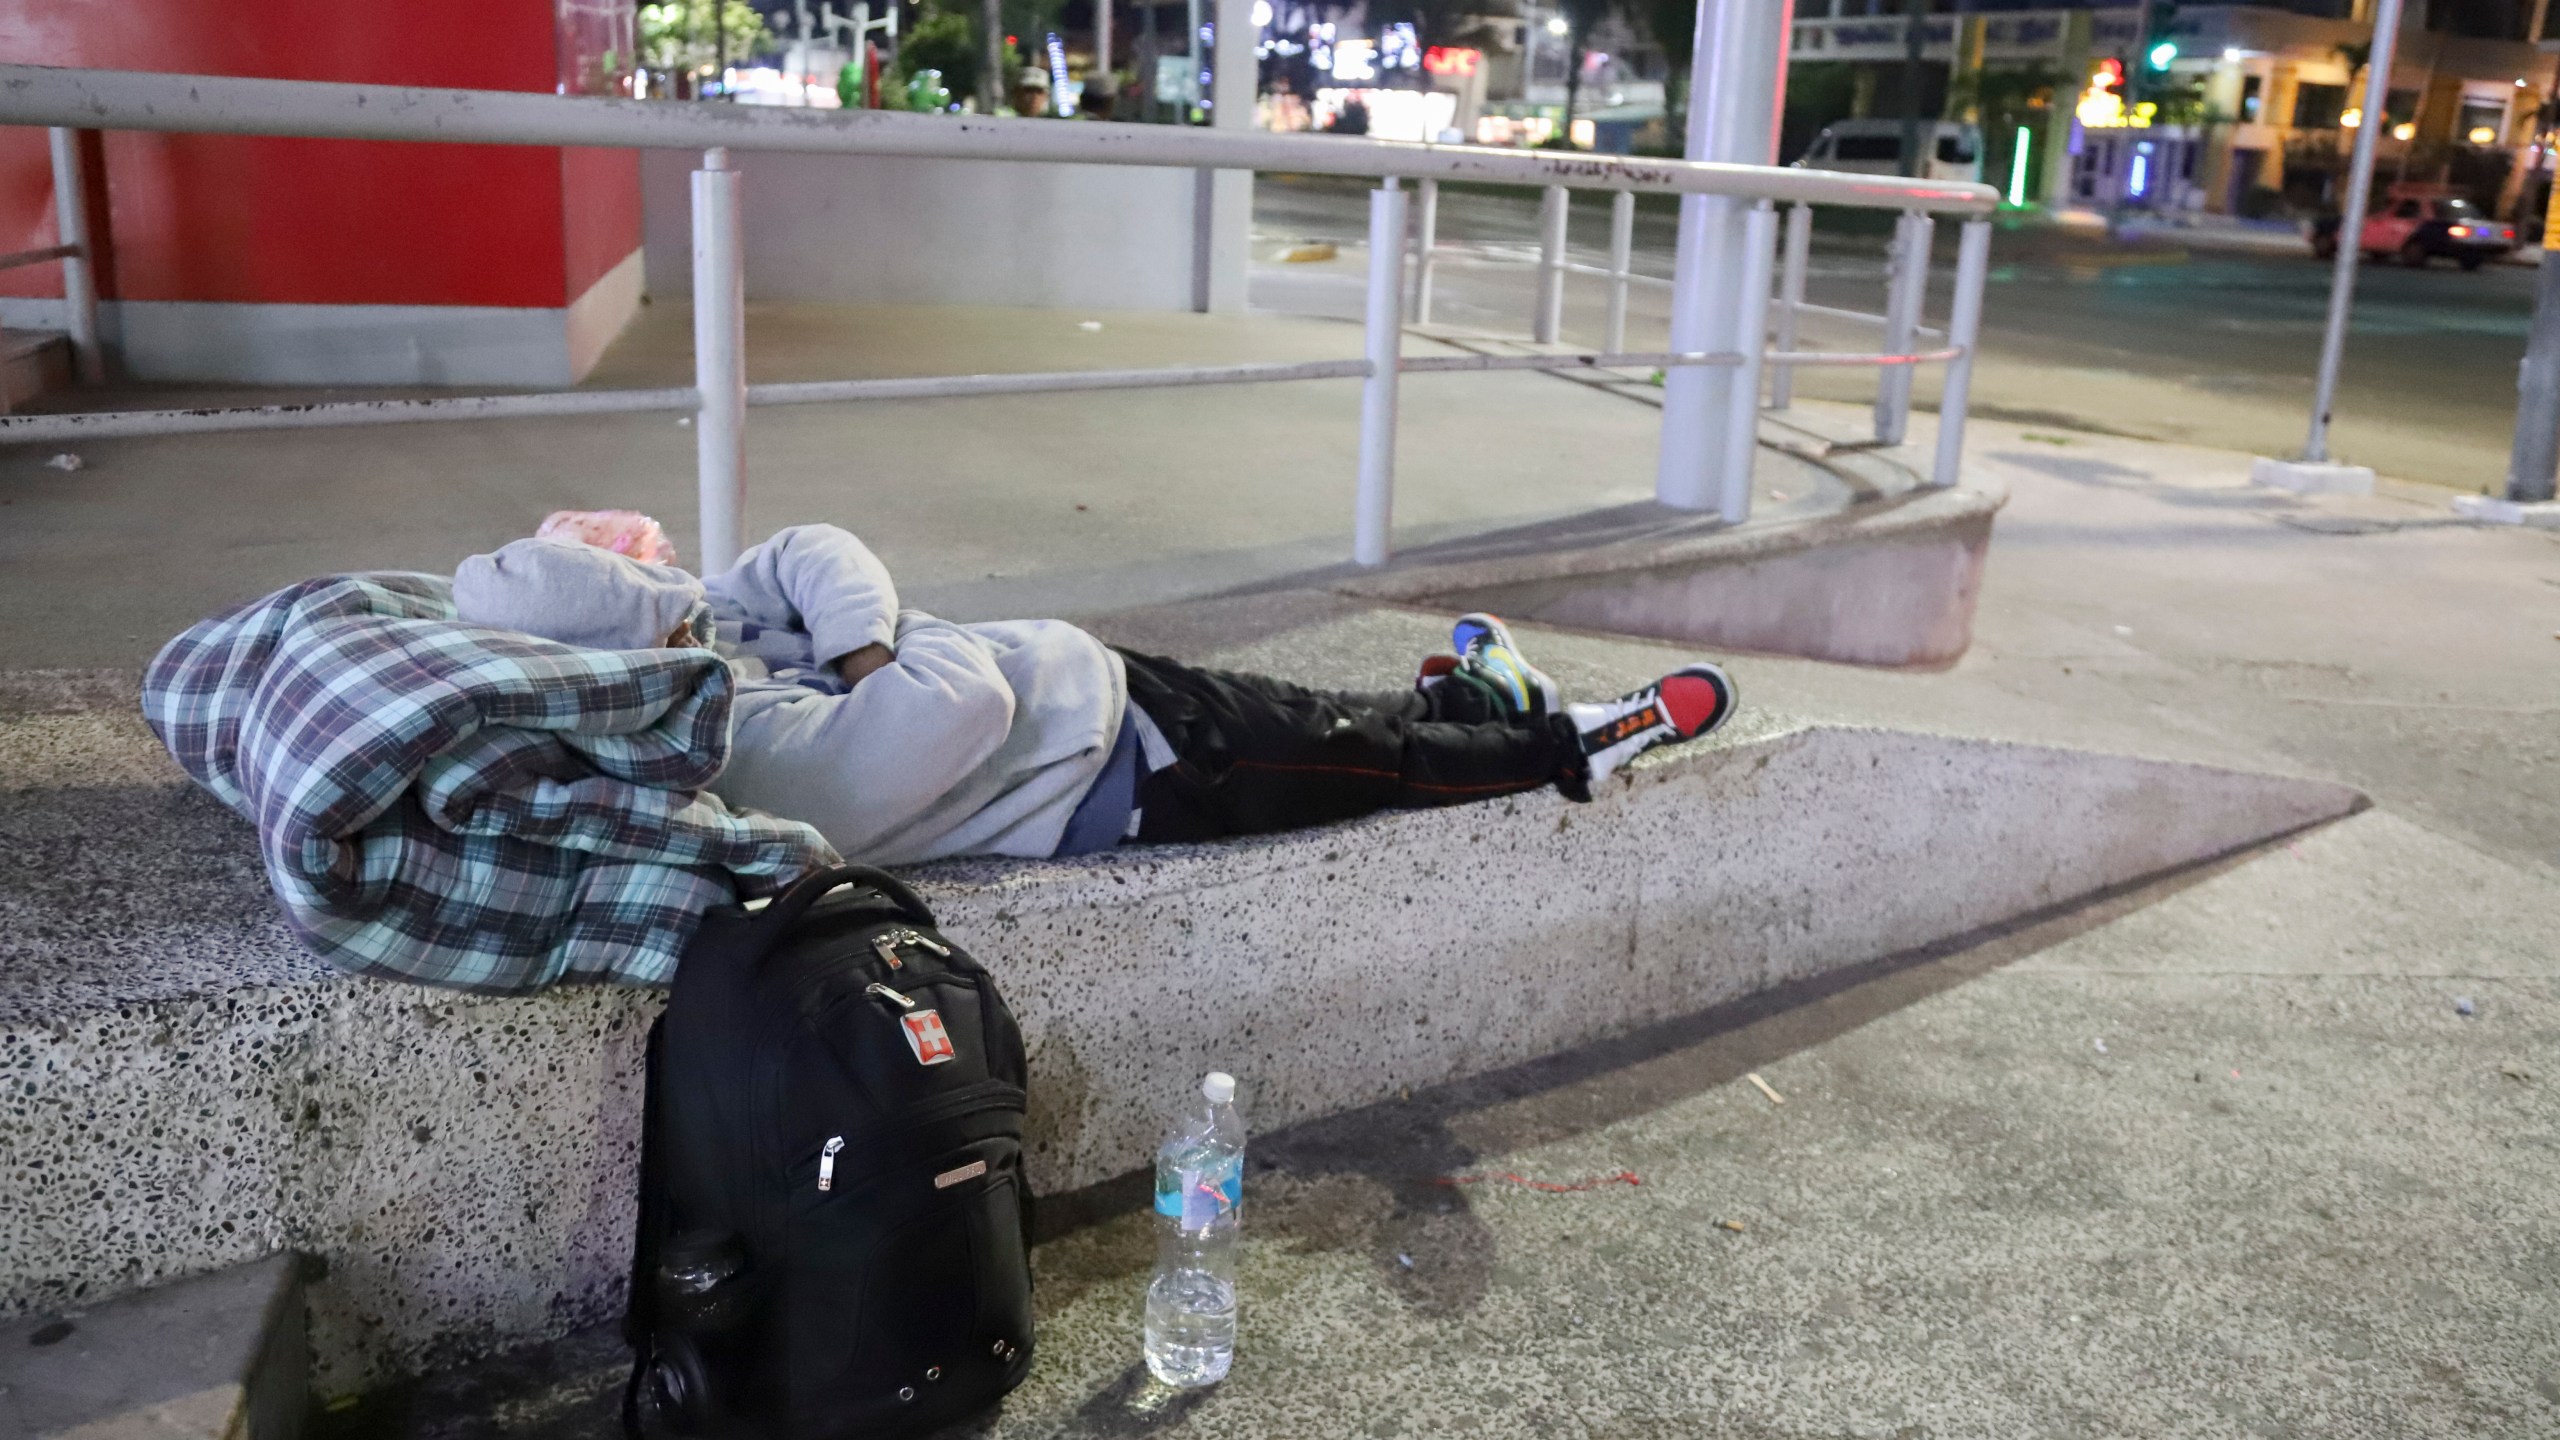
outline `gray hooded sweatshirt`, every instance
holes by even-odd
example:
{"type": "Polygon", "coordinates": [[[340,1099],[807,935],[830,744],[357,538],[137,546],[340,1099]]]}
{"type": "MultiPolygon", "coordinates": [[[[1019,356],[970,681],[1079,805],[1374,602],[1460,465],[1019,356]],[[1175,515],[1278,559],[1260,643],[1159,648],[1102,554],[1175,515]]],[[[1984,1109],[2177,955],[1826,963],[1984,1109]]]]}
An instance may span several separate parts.
{"type": "Polygon", "coordinates": [[[830,525],[787,528],[746,552],[730,570],[705,580],[582,544],[526,539],[466,562],[455,578],[460,619],[603,648],[655,648],[707,598],[717,649],[740,679],[730,762],[712,787],[726,802],[811,823],[850,861],[893,866],[961,855],[1050,856],[1109,756],[1129,703],[1119,656],[1082,629],[1053,619],[959,625],[899,607],[893,581],[880,561],[850,533],[830,525]],[[833,662],[873,642],[892,648],[894,661],[847,688],[833,662]]]}

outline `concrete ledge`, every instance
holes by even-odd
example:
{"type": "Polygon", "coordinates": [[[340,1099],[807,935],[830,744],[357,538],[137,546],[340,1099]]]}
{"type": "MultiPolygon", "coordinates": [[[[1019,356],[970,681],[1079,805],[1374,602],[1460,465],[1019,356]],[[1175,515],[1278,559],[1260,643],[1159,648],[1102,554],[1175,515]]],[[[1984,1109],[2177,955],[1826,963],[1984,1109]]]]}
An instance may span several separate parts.
{"type": "Polygon", "coordinates": [[[2251,483],[2299,494],[2327,494],[2372,495],[2376,487],[2375,473],[2370,467],[2258,457],[2253,460],[2250,475],[2251,483]]]}
{"type": "Polygon", "coordinates": [[[2451,505],[2458,514],[2483,523],[2560,529],[2560,501],[2519,502],[2483,495],[2456,496],[2451,505]]]}
{"type": "MultiPolygon", "coordinates": [[[[1746,716],[1739,733],[1647,763],[1589,807],[1541,795],[1465,810],[1401,814],[1253,843],[1118,852],[1074,862],[949,866],[920,876],[949,928],[996,967],[1030,1038],[1036,1083],[1029,1163],[1039,1189],[1075,1187],[1145,1165],[1162,1110],[1213,1064],[1242,1075],[1256,1124],[1267,1129],[1677,1016],[1760,989],[1971,930],[2346,813],[2361,797],[2333,784],[2026,746],[1746,716]],[[1452,903],[1491,890],[1500,905],[1452,903]]],[[[655,994],[589,987],[506,1001],[351,979],[294,961],[251,866],[222,869],[199,857],[247,857],[247,827],[165,784],[48,791],[31,812],[77,836],[0,835],[10,853],[54,858],[0,876],[1,1147],[11,1199],[0,1236],[0,1310],[25,1314],[299,1247],[327,1264],[310,1297],[315,1385],[326,1394],[593,1323],[618,1309],[633,1196],[641,1046],[655,994]],[[147,834],[170,874],[137,881],[126,858],[147,834]]],[[[25,721],[26,769],[74,748],[47,728],[92,723],[70,712],[25,721]]]]}
{"type": "Polygon", "coordinates": [[[1696,515],[1639,506],[1619,533],[1580,545],[1550,529],[1416,555],[1380,574],[1356,577],[1336,587],[1345,593],[1454,610],[1489,609],[1513,618],[1721,647],[1861,664],[1894,666],[1949,664],[1966,650],[1994,517],[2006,493],[1969,487],[1908,492],[1808,518],[1730,528],[1696,515]]]}
{"type": "Polygon", "coordinates": [[[307,1358],[300,1262],[293,1254],[279,1255],[108,1301],[93,1308],[46,1314],[0,1329],[0,1440],[294,1440],[307,1408],[307,1358]]]}

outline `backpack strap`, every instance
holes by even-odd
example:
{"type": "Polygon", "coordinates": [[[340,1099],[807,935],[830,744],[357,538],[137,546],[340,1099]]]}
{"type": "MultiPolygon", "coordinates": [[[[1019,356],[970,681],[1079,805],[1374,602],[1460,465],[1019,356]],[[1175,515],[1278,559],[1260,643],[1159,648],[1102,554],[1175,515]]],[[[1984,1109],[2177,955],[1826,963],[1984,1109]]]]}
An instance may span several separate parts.
{"type": "Polygon", "coordinates": [[[823,897],[848,884],[861,884],[887,897],[908,923],[929,927],[937,925],[933,915],[920,898],[905,884],[877,868],[860,865],[842,865],[814,871],[797,881],[757,917],[759,926],[777,934],[789,931],[823,897]]]}

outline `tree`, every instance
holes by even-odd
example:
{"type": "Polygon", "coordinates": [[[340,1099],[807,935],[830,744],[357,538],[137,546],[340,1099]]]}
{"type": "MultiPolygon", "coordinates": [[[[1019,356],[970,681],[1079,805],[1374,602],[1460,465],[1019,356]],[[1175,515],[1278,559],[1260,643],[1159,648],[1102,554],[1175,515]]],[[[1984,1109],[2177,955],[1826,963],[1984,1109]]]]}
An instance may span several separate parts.
{"type": "Polygon", "coordinates": [[[1698,0],[1643,0],[1642,18],[1669,65],[1665,85],[1666,122],[1675,144],[1685,135],[1687,94],[1693,60],[1698,0]]]}
{"type": "Polygon", "coordinates": [[[1564,142],[1570,145],[1572,128],[1578,109],[1579,94],[1589,48],[1590,32],[1618,9],[1621,0],[1560,0],[1560,7],[1567,22],[1570,62],[1567,84],[1563,133],[1564,142]]]}
{"type": "Polygon", "coordinates": [[[927,70],[940,71],[944,86],[953,94],[978,94],[978,81],[985,60],[968,16],[928,9],[906,35],[896,55],[901,90],[907,81],[927,70]]]}
{"type": "Polygon", "coordinates": [[[762,14],[744,0],[668,0],[640,6],[637,15],[641,59],[650,69],[668,72],[699,73],[714,65],[723,56],[739,59],[775,43],[762,14]],[[715,6],[721,33],[714,31],[715,6]]]}

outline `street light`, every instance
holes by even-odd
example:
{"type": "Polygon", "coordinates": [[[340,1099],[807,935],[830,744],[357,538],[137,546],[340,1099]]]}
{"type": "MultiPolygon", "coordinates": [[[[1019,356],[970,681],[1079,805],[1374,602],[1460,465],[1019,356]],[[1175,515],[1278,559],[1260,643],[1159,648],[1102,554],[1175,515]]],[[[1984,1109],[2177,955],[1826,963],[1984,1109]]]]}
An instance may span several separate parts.
{"type": "Polygon", "coordinates": [[[1567,19],[1559,15],[1548,18],[1545,24],[1545,28],[1550,35],[1561,37],[1567,35],[1570,27],[1567,19]]]}

